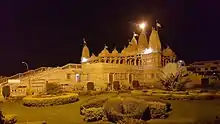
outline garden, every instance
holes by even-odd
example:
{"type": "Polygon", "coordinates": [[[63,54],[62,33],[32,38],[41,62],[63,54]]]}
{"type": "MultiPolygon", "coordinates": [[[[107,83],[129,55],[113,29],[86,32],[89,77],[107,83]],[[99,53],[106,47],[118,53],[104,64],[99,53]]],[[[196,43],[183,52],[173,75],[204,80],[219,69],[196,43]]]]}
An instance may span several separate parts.
{"type": "MultiPolygon", "coordinates": [[[[143,88],[135,81],[136,86],[131,89],[117,88],[117,91],[105,91],[107,90],[94,91],[94,83],[88,83],[87,87],[88,91],[81,91],[84,89],[79,85],[75,87],[80,92],[63,92],[59,85],[51,83],[47,84],[46,92],[41,94],[29,95],[23,98],[14,98],[10,97],[9,87],[4,87],[3,94],[5,100],[1,105],[0,121],[7,124],[22,123],[37,123],[41,124],[44,123],[61,124],[59,123],[68,124],[98,123],[101,124],[105,123],[128,124],[196,124],[219,123],[220,109],[220,93],[218,90],[202,89],[187,89],[186,85],[189,80],[184,70],[180,69],[166,69],[170,72],[162,71],[159,80],[162,87],[155,89],[143,88]]],[[[30,90],[30,94],[32,94],[30,90]]]]}

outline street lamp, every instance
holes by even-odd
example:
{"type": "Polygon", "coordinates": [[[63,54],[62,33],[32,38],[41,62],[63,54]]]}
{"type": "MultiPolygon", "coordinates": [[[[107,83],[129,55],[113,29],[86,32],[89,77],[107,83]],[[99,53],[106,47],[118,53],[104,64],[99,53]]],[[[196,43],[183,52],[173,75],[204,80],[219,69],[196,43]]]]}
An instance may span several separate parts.
{"type": "MultiPolygon", "coordinates": [[[[31,90],[31,85],[30,78],[30,74],[28,77],[28,92],[32,91],[31,90]]],[[[23,61],[22,64],[24,64],[26,66],[26,70],[29,71],[29,68],[28,63],[23,61]]]]}

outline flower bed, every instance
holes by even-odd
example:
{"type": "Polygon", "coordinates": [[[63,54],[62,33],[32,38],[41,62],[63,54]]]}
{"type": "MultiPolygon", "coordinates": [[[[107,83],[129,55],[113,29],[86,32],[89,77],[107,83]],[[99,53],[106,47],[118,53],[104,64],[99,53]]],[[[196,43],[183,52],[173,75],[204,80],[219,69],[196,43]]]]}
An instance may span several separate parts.
{"type": "Polygon", "coordinates": [[[78,101],[78,94],[72,93],[70,94],[65,94],[61,96],[52,96],[52,97],[50,96],[45,98],[33,97],[30,96],[23,98],[23,105],[30,107],[41,107],[45,106],[60,105],[70,103],[77,101],[78,101]]]}

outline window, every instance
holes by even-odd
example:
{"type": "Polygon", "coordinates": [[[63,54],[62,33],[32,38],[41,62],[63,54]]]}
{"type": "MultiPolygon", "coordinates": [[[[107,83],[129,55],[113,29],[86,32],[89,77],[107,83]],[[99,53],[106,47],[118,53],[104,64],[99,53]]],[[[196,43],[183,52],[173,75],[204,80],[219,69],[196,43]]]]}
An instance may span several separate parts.
{"type": "Polygon", "coordinates": [[[67,75],[67,79],[71,79],[71,74],[68,73],[67,75]]]}

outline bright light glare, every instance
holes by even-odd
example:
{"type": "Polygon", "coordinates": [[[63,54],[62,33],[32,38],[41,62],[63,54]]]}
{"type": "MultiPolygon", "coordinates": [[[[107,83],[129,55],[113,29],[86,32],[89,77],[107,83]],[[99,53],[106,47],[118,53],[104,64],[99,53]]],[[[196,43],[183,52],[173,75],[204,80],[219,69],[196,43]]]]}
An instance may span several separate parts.
{"type": "Polygon", "coordinates": [[[149,54],[153,52],[154,51],[150,48],[148,48],[150,49],[146,48],[143,53],[144,54],[149,54]]]}
{"type": "Polygon", "coordinates": [[[142,30],[145,29],[146,25],[146,23],[142,22],[144,23],[139,24],[139,26],[142,30]]]}
{"type": "Polygon", "coordinates": [[[81,60],[81,62],[87,62],[89,60],[87,58],[83,57],[81,60]]]}

